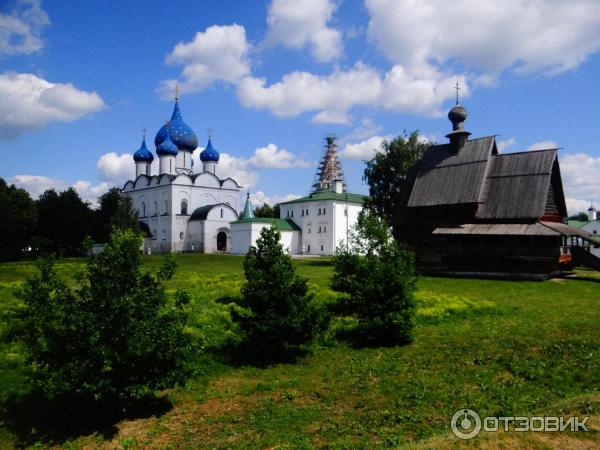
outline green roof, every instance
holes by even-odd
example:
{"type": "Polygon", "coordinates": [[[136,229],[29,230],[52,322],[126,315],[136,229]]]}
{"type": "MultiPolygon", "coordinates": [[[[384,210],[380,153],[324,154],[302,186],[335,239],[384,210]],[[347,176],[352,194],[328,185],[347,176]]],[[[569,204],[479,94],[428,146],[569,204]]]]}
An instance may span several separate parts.
{"type": "Polygon", "coordinates": [[[343,193],[338,193],[331,191],[322,191],[313,193],[308,196],[281,203],[282,204],[288,204],[315,201],[330,200],[334,200],[342,202],[358,203],[362,204],[369,197],[363,194],[343,193]]]}
{"type": "Polygon", "coordinates": [[[285,231],[300,230],[300,229],[291,219],[269,218],[255,218],[244,219],[240,219],[231,223],[261,223],[274,224],[277,229],[281,231],[285,231]]]}
{"type": "Polygon", "coordinates": [[[567,223],[568,225],[576,228],[580,228],[590,222],[587,221],[569,220],[567,223]]]}

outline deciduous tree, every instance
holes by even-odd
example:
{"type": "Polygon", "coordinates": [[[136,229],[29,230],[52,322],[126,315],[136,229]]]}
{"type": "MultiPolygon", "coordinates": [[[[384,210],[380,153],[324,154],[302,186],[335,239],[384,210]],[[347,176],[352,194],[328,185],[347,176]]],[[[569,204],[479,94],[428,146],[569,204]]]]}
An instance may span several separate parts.
{"type": "Polygon", "coordinates": [[[25,190],[18,188],[13,185],[8,186],[4,179],[0,178],[0,209],[1,213],[0,228],[0,260],[12,260],[21,258],[24,250],[31,242],[31,237],[36,227],[37,221],[37,212],[35,203],[25,190]]]}
{"type": "Polygon", "coordinates": [[[421,141],[417,130],[408,135],[399,136],[389,141],[384,141],[379,151],[375,153],[372,159],[366,162],[363,178],[369,186],[369,192],[370,198],[366,205],[370,209],[390,223],[395,211],[406,204],[410,193],[411,179],[414,164],[421,158],[424,152],[431,144],[421,141]]]}

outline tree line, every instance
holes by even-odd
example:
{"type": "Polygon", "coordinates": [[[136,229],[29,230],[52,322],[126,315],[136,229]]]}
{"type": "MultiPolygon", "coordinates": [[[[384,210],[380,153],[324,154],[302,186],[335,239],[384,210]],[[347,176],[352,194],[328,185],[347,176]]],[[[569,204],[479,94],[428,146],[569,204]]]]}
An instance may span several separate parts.
{"type": "Polygon", "coordinates": [[[4,179],[0,178],[0,209],[2,216],[0,223],[0,260],[5,261],[53,254],[60,257],[80,256],[86,253],[92,242],[107,243],[113,227],[138,231],[138,220],[129,198],[123,195],[119,189],[113,187],[99,198],[98,207],[94,208],[82,199],[74,188],[61,191],[49,188],[34,201],[27,191],[14,185],[8,185],[4,179]]]}

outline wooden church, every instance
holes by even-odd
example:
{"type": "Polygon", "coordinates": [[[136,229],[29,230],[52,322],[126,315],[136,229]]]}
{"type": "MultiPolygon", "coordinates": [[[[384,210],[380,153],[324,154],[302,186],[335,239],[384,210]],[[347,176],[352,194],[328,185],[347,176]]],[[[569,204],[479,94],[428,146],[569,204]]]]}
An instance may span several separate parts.
{"type": "Polygon", "coordinates": [[[454,129],[446,136],[450,143],[430,146],[413,168],[409,190],[394,218],[394,235],[415,252],[418,270],[422,273],[438,273],[471,276],[542,278],[558,274],[572,263],[571,243],[589,239],[589,234],[564,224],[567,214],[558,158],[557,149],[552,149],[500,154],[494,136],[469,139],[470,133],[463,128],[468,113],[458,102],[448,115],[454,129]]]}

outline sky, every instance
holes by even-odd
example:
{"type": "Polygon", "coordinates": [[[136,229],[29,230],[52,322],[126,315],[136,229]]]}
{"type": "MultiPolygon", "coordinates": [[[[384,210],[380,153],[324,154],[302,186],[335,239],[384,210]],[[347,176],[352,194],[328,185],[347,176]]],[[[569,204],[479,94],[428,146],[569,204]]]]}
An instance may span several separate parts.
{"type": "Polygon", "coordinates": [[[84,199],[94,204],[99,194],[134,177],[132,155],[140,146],[143,128],[148,129],[148,146],[154,151],[154,134],[171,117],[177,85],[183,119],[194,129],[203,148],[211,128],[213,145],[222,155],[216,172],[222,179],[231,176],[250,191],[255,206],[305,195],[309,192],[327,133],[336,134],[349,191],[367,194],[368,188],[361,179],[365,160],[370,159],[383,140],[417,129],[425,140],[443,143],[451,125],[445,114],[456,103],[454,85],[459,82],[460,103],[470,112],[464,127],[475,137],[496,135],[502,153],[557,147],[569,213],[587,210],[591,201],[600,207],[600,0],[513,0],[255,0],[85,1],[0,0],[0,177],[28,190],[35,198],[47,188],[65,189],[73,185],[84,199]]]}

